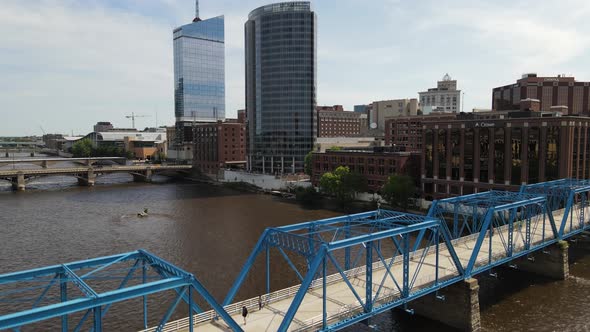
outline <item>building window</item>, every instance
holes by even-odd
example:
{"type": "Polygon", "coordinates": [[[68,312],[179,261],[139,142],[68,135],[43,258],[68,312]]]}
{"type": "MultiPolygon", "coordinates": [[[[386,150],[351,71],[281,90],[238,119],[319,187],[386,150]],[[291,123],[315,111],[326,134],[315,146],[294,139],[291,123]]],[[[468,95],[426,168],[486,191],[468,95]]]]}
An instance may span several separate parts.
{"type": "Polygon", "coordinates": [[[505,159],[504,152],[505,146],[504,129],[502,128],[496,128],[494,135],[494,182],[501,183],[505,181],[504,172],[505,159]]]}
{"type": "Polygon", "coordinates": [[[464,167],[465,181],[473,181],[473,177],[474,155],[474,129],[465,129],[465,142],[464,149],[465,147],[464,156],[464,167]]]}
{"type": "Polygon", "coordinates": [[[559,178],[558,166],[559,160],[559,154],[558,145],[560,137],[560,128],[556,126],[552,126],[547,128],[547,138],[545,142],[546,146],[546,172],[545,170],[546,177],[546,181],[555,180],[559,178]]]}
{"type": "Polygon", "coordinates": [[[512,128],[511,133],[511,156],[512,160],[511,165],[512,165],[511,176],[511,184],[516,185],[520,185],[521,183],[522,162],[521,158],[522,140],[522,128],[512,128]]]}
{"type": "Polygon", "coordinates": [[[490,148],[489,139],[489,129],[485,128],[481,128],[479,133],[480,137],[479,136],[480,154],[480,169],[479,182],[488,182],[489,178],[489,172],[488,174],[489,167],[488,163],[489,159],[489,146],[490,148]]]}
{"type": "MultiPolygon", "coordinates": [[[[540,131],[539,127],[531,127],[528,132],[527,159],[528,157],[528,179],[527,183],[535,183],[539,182],[539,159],[540,135],[540,131]]],[[[573,146],[577,147],[577,143],[573,146]]]]}
{"type": "Polygon", "coordinates": [[[425,161],[426,177],[431,178],[433,177],[433,141],[434,135],[433,130],[427,129],[425,135],[425,161]]]}
{"type": "Polygon", "coordinates": [[[452,152],[451,161],[451,180],[460,180],[460,148],[461,148],[460,143],[460,129],[451,129],[451,154],[452,152]]]}
{"type": "Polygon", "coordinates": [[[439,163],[438,176],[440,178],[446,178],[446,167],[447,169],[446,160],[446,139],[447,133],[445,129],[439,129],[438,132],[438,147],[437,145],[438,153],[438,159],[439,163]]]}

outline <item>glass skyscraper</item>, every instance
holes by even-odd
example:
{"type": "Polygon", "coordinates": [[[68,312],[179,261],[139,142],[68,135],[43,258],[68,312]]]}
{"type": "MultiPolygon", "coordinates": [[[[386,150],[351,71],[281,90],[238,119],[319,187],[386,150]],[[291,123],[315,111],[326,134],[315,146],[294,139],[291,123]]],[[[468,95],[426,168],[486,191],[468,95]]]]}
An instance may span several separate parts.
{"type": "Polygon", "coordinates": [[[255,9],[251,12],[245,25],[246,85],[246,106],[249,134],[248,150],[249,168],[254,171],[274,174],[303,172],[305,155],[313,149],[316,117],[316,16],[307,0],[272,4],[255,9]]]}
{"type": "Polygon", "coordinates": [[[224,16],[219,16],[204,20],[195,17],[194,22],[175,29],[173,33],[174,67],[175,108],[177,143],[192,142],[192,122],[211,122],[225,119],[225,91],[224,16]]]}

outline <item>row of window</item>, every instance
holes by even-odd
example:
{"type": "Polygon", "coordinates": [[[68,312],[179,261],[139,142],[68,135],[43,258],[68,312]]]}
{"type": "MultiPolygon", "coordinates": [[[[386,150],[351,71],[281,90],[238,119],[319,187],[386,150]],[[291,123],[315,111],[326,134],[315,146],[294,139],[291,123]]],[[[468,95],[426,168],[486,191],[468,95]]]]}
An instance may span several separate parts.
{"type": "Polygon", "coordinates": [[[343,156],[339,157],[333,156],[321,156],[323,162],[330,162],[334,163],[338,162],[343,163],[347,162],[351,164],[357,163],[361,164],[365,164],[365,161],[369,164],[389,165],[394,166],[396,165],[396,160],[394,159],[375,158],[353,157],[349,157],[347,158],[343,156]]]}

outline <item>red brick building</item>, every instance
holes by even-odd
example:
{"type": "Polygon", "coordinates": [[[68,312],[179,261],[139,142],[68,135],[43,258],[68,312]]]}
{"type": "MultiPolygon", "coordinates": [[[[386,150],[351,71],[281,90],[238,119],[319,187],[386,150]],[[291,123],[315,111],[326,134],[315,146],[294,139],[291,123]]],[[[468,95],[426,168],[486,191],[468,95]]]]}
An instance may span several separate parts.
{"type": "Polygon", "coordinates": [[[336,105],[332,106],[319,106],[316,108],[317,112],[317,137],[344,137],[359,136],[368,130],[367,116],[368,115],[356,112],[344,111],[341,105],[336,105]]]}
{"type": "Polygon", "coordinates": [[[429,121],[434,121],[455,119],[457,115],[456,113],[441,113],[439,114],[425,115],[405,117],[397,117],[385,119],[385,145],[390,146],[394,145],[400,147],[405,147],[406,151],[422,151],[422,133],[423,123],[429,121]]]}
{"type": "MultiPolygon", "coordinates": [[[[497,117],[480,118],[474,113],[452,120],[423,123],[423,131],[422,168],[421,173],[422,191],[425,198],[430,200],[491,190],[518,190],[521,185],[541,182],[564,178],[590,179],[590,117],[560,116],[552,112],[522,111],[488,113],[498,113],[497,117]]],[[[538,109],[533,104],[531,109],[538,109]]]]}
{"type": "Polygon", "coordinates": [[[218,121],[217,123],[201,123],[196,125],[194,129],[195,133],[195,144],[193,165],[205,173],[212,174],[216,173],[220,168],[231,167],[244,167],[246,163],[246,128],[243,123],[218,121]]]}
{"type": "Polygon", "coordinates": [[[340,150],[329,150],[323,153],[313,153],[312,162],[312,184],[318,187],[320,178],[324,173],[332,171],[341,166],[348,166],[352,172],[356,172],[365,177],[367,181],[369,191],[376,192],[380,191],[390,175],[395,174],[402,174],[409,175],[417,180],[419,175],[419,169],[420,153],[416,152],[394,151],[393,149],[385,147],[377,147],[370,149],[340,150]]]}
{"type": "Polygon", "coordinates": [[[574,77],[568,77],[560,75],[556,77],[539,77],[535,74],[525,74],[513,84],[494,88],[492,93],[493,109],[501,111],[518,109],[521,100],[528,99],[538,99],[540,102],[540,111],[550,111],[552,107],[561,106],[566,106],[570,114],[579,114],[590,115],[590,82],[577,82],[574,77]]]}

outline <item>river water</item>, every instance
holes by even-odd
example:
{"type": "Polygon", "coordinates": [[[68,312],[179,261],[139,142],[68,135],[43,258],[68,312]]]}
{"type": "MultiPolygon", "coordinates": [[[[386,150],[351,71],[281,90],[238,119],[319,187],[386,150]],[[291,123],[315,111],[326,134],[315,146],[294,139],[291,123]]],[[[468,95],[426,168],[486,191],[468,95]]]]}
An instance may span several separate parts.
{"type": "MultiPolygon", "coordinates": [[[[340,213],[319,209],[304,209],[296,204],[268,196],[242,193],[228,189],[198,184],[174,183],[134,184],[127,175],[114,175],[98,179],[97,187],[77,187],[75,178],[42,178],[28,186],[26,192],[12,193],[8,184],[0,184],[0,273],[131,251],[144,248],[194,274],[217,299],[221,300],[226,294],[250,252],[265,228],[330,217],[340,213]],[[136,213],[147,207],[151,214],[146,218],[137,218],[136,213]]],[[[482,325],[484,331],[587,331],[590,314],[586,308],[590,303],[590,245],[584,238],[570,246],[572,277],[565,281],[553,281],[515,270],[499,270],[498,278],[479,277],[482,288],[482,325]]],[[[372,319],[370,328],[359,324],[346,331],[435,331],[451,330],[431,321],[399,312],[372,319]]],[[[120,310],[111,310],[105,318],[106,329],[112,331],[138,330],[142,327],[137,308],[127,308],[120,310]]],[[[237,299],[252,297],[264,291],[264,274],[249,277],[237,299]]],[[[290,287],[295,281],[294,277],[287,277],[282,266],[273,266],[272,289],[290,287]]],[[[53,325],[42,325],[36,329],[53,330],[53,325]]],[[[162,308],[152,305],[152,313],[162,312],[162,308]]]]}

